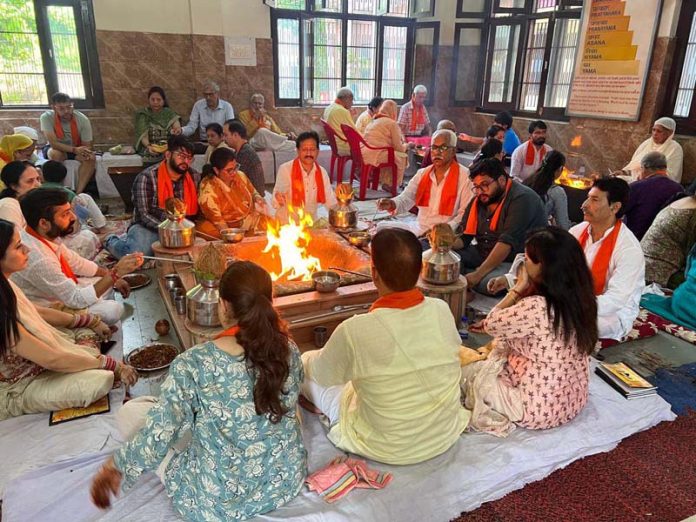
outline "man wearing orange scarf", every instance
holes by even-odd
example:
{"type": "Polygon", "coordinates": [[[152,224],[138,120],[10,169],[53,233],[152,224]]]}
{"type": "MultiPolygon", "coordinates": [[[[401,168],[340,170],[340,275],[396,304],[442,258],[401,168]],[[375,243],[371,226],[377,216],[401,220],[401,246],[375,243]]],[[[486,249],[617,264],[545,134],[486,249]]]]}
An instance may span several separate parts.
{"type": "Polygon", "coordinates": [[[628,227],[621,222],[629,196],[629,185],[621,178],[602,178],[595,181],[582,208],[585,221],[573,227],[569,230],[580,242],[592,272],[597,297],[599,337],[619,340],[628,334],[639,311],[639,304],[644,286],[645,262],[640,244],[628,227]]]}
{"type": "Polygon", "coordinates": [[[473,192],[468,169],[457,162],[456,155],[456,136],[454,132],[445,129],[434,132],[431,141],[431,149],[432,165],[418,171],[400,195],[392,199],[380,199],[377,204],[380,210],[387,210],[394,214],[406,213],[414,206],[418,207],[417,223],[411,230],[421,238],[436,224],[447,223],[454,229],[460,222],[467,205],[473,197],[473,192]]]}
{"type": "Polygon", "coordinates": [[[528,231],[547,225],[547,216],[542,202],[538,195],[528,187],[508,177],[501,162],[496,159],[484,159],[471,166],[470,176],[476,196],[467,207],[460,225],[462,236],[461,244],[457,246],[457,251],[461,257],[461,270],[466,276],[469,288],[489,295],[488,281],[507,272],[515,255],[524,251],[524,242],[528,231]],[[470,244],[476,238],[476,245],[470,244]]]}
{"type": "Polygon", "coordinates": [[[323,205],[328,209],[337,205],[337,201],[326,170],[318,164],[316,160],[319,152],[319,135],[313,131],[308,131],[300,134],[296,140],[297,156],[294,160],[284,163],[279,167],[273,192],[273,205],[277,210],[276,217],[282,221],[287,221],[288,215],[302,208],[305,214],[309,214],[316,220],[319,205],[323,205]]]}
{"type": "Polygon", "coordinates": [[[418,85],[414,87],[412,96],[410,101],[404,104],[401,108],[397,122],[401,128],[402,132],[405,137],[414,137],[427,136],[431,133],[429,116],[425,104],[427,97],[427,88],[423,85],[418,85]]]}
{"type": "Polygon", "coordinates": [[[250,108],[243,111],[239,114],[239,119],[246,128],[249,143],[255,150],[279,150],[286,151],[293,150],[295,146],[294,141],[295,137],[292,133],[288,134],[284,133],[274,120],[265,109],[265,98],[261,93],[256,93],[251,96],[250,103],[250,108]]]}
{"type": "Polygon", "coordinates": [[[184,135],[172,135],[168,141],[168,149],[164,155],[164,160],[145,169],[135,179],[132,187],[134,210],[132,223],[126,234],[120,236],[110,235],[105,239],[105,247],[117,259],[135,252],[141,252],[146,255],[152,255],[152,243],[159,240],[158,227],[166,218],[165,201],[174,196],[186,204],[186,215],[193,219],[198,214],[197,191],[200,180],[199,174],[190,167],[193,158],[194,146],[184,135]]]}
{"type": "Polygon", "coordinates": [[[512,154],[511,161],[510,176],[518,181],[523,182],[536,171],[541,165],[546,154],[553,149],[545,143],[546,139],[547,125],[541,120],[531,121],[528,129],[529,133],[529,139],[517,147],[512,154]]]}
{"type": "Polygon", "coordinates": [[[354,316],[339,324],[322,350],[305,352],[302,357],[305,373],[302,393],[328,417],[331,425],[328,437],[340,449],[388,464],[401,465],[418,463],[442,454],[456,442],[467,425],[470,414],[460,403],[459,381],[461,373],[458,353],[461,342],[451,313],[445,301],[424,296],[416,287],[421,267],[421,247],[416,237],[405,229],[381,229],[372,240],[372,276],[379,295],[368,313],[354,316]]]}
{"type": "Polygon", "coordinates": [[[51,110],[44,112],[40,118],[40,127],[48,141],[48,145],[44,149],[44,155],[49,159],[61,162],[68,160],[77,160],[80,164],[78,171],[78,180],[74,191],[79,194],[84,190],[94,174],[96,166],[95,155],[91,149],[93,140],[91,122],[82,112],[74,110],[72,101],[69,95],[58,92],[51,97],[51,110]]]}
{"type": "Polygon", "coordinates": [[[20,203],[22,212],[27,223],[26,230],[21,232],[22,242],[29,248],[29,258],[26,268],[12,275],[12,281],[20,287],[31,301],[41,306],[53,307],[57,305],[76,310],[87,309],[92,313],[100,315],[104,322],[111,325],[119,321],[123,312],[123,305],[109,298],[112,287],[128,297],[131,288],[122,276],[131,272],[142,264],[142,255],[136,254],[122,259],[110,270],[99,266],[69,249],[61,242],[61,238],[71,234],[77,220],[64,190],[51,188],[36,188],[23,195],[20,203]]]}

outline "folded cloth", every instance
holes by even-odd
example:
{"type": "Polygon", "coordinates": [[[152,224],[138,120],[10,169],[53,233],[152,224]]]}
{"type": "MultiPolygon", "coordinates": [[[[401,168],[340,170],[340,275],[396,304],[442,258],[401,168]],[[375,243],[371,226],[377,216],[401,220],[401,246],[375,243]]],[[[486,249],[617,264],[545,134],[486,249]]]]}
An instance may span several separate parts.
{"type": "Polygon", "coordinates": [[[355,488],[383,489],[392,481],[392,474],[388,472],[382,472],[368,468],[367,464],[364,460],[351,458],[344,455],[336,458],[323,468],[310,475],[306,480],[310,491],[315,491],[322,496],[327,503],[331,503],[341,498],[355,488]]]}

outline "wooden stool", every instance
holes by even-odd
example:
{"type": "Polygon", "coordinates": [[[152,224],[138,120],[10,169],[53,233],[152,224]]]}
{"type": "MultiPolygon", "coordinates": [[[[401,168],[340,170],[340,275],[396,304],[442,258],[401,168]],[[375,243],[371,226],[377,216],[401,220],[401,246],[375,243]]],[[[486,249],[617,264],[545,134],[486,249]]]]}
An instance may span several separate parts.
{"type": "Polygon", "coordinates": [[[440,285],[429,283],[420,278],[416,286],[427,296],[441,299],[447,303],[454,318],[457,329],[462,328],[462,317],[464,313],[466,302],[467,279],[461,274],[458,281],[447,285],[440,285]]]}

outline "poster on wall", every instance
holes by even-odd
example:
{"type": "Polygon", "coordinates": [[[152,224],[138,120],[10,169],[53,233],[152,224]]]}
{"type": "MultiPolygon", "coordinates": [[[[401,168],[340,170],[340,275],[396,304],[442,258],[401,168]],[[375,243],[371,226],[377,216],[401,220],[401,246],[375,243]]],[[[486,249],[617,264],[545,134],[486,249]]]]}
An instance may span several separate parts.
{"type": "Polygon", "coordinates": [[[228,37],[224,38],[225,46],[225,64],[232,66],[257,66],[256,47],[256,43],[255,38],[249,37],[228,37]]]}
{"type": "Polygon", "coordinates": [[[581,29],[569,99],[565,114],[573,116],[633,121],[638,121],[648,73],[662,0],[584,0],[581,29]]]}

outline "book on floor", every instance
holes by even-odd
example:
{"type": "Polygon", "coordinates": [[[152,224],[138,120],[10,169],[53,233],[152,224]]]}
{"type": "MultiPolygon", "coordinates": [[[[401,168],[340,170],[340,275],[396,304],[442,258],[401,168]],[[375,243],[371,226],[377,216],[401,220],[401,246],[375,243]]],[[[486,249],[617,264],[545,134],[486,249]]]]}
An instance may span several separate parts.
{"type": "Polygon", "coordinates": [[[602,362],[596,367],[596,372],[599,376],[623,395],[626,399],[633,399],[656,394],[657,388],[639,374],[632,368],[623,362],[613,363],[606,363],[602,362]]]}
{"type": "Polygon", "coordinates": [[[66,408],[66,409],[55,411],[51,411],[49,419],[49,426],[53,426],[65,422],[103,413],[106,413],[110,411],[110,402],[108,394],[100,399],[85,407],[66,408]]]}

